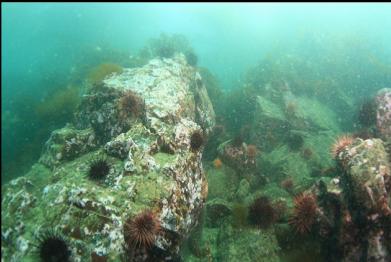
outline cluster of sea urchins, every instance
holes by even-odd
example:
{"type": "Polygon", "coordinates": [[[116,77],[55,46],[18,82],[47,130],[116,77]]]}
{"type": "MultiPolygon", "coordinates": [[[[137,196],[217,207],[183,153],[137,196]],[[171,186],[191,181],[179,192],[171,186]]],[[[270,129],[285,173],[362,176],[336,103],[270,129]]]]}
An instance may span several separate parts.
{"type": "Polygon", "coordinates": [[[317,211],[317,206],[316,199],[315,195],[311,194],[307,194],[301,193],[294,198],[294,209],[293,216],[289,219],[289,224],[293,226],[298,233],[303,234],[309,232],[311,228],[316,221],[317,211]]]}
{"type": "Polygon", "coordinates": [[[139,248],[141,247],[146,248],[150,248],[154,245],[155,240],[161,229],[160,222],[155,213],[150,210],[144,210],[133,218],[128,219],[124,224],[124,238],[129,248],[139,248]]]}

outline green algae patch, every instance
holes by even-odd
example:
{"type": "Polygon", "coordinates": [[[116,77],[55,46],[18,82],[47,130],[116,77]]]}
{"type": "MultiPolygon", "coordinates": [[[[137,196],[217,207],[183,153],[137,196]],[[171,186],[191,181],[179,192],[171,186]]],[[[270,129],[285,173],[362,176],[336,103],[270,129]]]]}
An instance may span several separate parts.
{"type": "Polygon", "coordinates": [[[283,167],[284,172],[290,176],[294,177],[297,179],[299,179],[303,177],[309,177],[310,175],[310,170],[306,162],[302,158],[300,154],[301,153],[292,153],[288,155],[288,156],[285,160],[283,167]]]}
{"type": "Polygon", "coordinates": [[[135,202],[142,203],[146,205],[150,205],[155,202],[157,202],[161,199],[169,198],[171,191],[166,189],[174,188],[175,182],[173,179],[167,179],[167,176],[163,179],[157,172],[152,172],[147,175],[137,176],[132,179],[136,184],[135,187],[136,194],[135,198],[135,202]]]}
{"type": "Polygon", "coordinates": [[[322,167],[326,167],[334,165],[334,161],[331,157],[330,150],[331,147],[334,142],[336,135],[336,133],[332,131],[326,131],[328,132],[323,132],[316,135],[309,135],[305,140],[305,146],[312,149],[314,153],[314,159],[315,157],[317,163],[319,163],[322,167]]]}
{"type": "Polygon", "coordinates": [[[286,121],[286,118],[284,113],[280,108],[279,106],[272,102],[260,96],[258,96],[257,99],[258,105],[259,105],[263,115],[267,117],[273,118],[277,119],[281,121],[286,121]]]}
{"type": "Polygon", "coordinates": [[[171,163],[175,160],[177,156],[176,155],[160,152],[157,153],[153,155],[153,156],[157,163],[161,166],[163,166],[167,163],[171,163]]]}
{"type": "Polygon", "coordinates": [[[263,188],[261,192],[258,192],[259,197],[260,196],[262,195],[267,196],[272,199],[276,199],[280,198],[289,199],[291,196],[288,192],[275,183],[269,183],[263,188]]]}
{"type": "Polygon", "coordinates": [[[222,166],[219,170],[212,167],[207,169],[206,171],[208,182],[208,199],[212,199],[218,197],[225,199],[230,199],[234,196],[236,189],[236,185],[239,184],[239,178],[232,169],[226,166],[222,166]]]}
{"type": "Polygon", "coordinates": [[[340,129],[337,122],[338,116],[335,112],[328,107],[322,103],[313,98],[303,97],[298,97],[297,99],[299,106],[300,104],[299,114],[309,121],[317,127],[326,130],[332,130],[338,132],[340,129]]]}
{"type": "Polygon", "coordinates": [[[290,197],[287,190],[283,189],[281,184],[284,180],[288,179],[292,180],[293,185],[290,193],[296,194],[311,187],[316,180],[316,177],[312,177],[314,170],[318,170],[316,175],[321,175],[321,167],[327,165],[322,162],[314,160],[309,161],[302,157],[302,152],[290,152],[287,146],[280,146],[270,153],[266,153],[262,158],[263,164],[269,166],[269,168],[265,170],[266,174],[270,181],[266,186],[258,191],[265,193],[274,199],[281,197],[287,199],[291,198],[290,197]]]}
{"type": "Polygon", "coordinates": [[[246,261],[275,262],[279,262],[278,252],[280,249],[273,229],[263,230],[248,228],[237,230],[230,225],[226,225],[220,229],[218,237],[217,258],[218,261],[246,261]]]}

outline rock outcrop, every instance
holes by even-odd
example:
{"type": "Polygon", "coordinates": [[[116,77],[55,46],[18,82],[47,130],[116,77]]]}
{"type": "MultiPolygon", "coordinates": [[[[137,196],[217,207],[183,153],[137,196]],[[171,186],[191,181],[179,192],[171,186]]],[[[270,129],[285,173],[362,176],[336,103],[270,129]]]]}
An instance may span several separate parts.
{"type": "Polygon", "coordinates": [[[28,174],[13,181],[2,188],[2,261],[24,261],[37,256],[37,236],[48,229],[57,231],[67,240],[73,261],[88,261],[92,258],[108,259],[108,261],[117,261],[121,258],[132,261],[143,261],[147,259],[162,260],[175,257],[182,242],[196,224],[207,194],[207,183],[201,161],[203,146],[192,149],[192,133],[199,132],[205,140],[214,125],[214,112],[205,88],[197,71],[187,64],[183,54],[172,59],[152,60],[142,68],[126,69],[105,79],[101,85],[93,87],[84,98],[76,116],[75,124],[55,131],[47,143],[40,162],[35,165],[28,174]],[[125,241],[124,223],[145,210],[151,210],[158,219],[161,229],[155,237],[153,247],[135,249],[125,241]],[[90,180],[87,174],[92,160],[104,159],[110,167],[109,173],[100,181],[90,180]],[[128,94],[136,98],[121,106],[121,99],[128,94]],[[133,108],[132,101],[143,101],[133,108]]]}
{"type": "Polygon", "coordinates": [[[382,141],[378,139],[356,139],[353,143],[345,148],[338,158],[342,176],[333,179],[327,183],[320,183],[320,189],[321,209],[324,216],[321,220],[320,235],[325,238],[326,249],[332,251],[327,256],[332,260],[337,259],[343,261],[378,261],[383,262],[388,261],[391,254],[390,242],[391,238],[391,180],[390,163],[382,141]]]}

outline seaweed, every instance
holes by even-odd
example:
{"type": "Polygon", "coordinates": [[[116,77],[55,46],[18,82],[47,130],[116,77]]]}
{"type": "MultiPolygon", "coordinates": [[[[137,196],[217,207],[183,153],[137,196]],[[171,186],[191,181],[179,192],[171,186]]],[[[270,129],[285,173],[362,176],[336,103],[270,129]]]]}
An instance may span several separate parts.
{"type": "Polygon", "coordinates": [[[92,84],[98,84],[104,80],[105,78],[114,73],[120,73],[124,70],[123,69],[120,65],[112,63],[102,63],[92,68],[89,72],[87,76],[87,80],[92,84]]]}

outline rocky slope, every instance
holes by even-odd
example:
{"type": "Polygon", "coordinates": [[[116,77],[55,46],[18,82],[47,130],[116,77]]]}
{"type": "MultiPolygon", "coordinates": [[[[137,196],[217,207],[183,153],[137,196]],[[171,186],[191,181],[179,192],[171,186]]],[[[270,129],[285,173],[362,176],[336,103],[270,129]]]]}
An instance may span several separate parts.
{"type": "MultiPolygon", "coordinates": [[[[24,176],[14,180],[2,188],[2,261],[35,261],[40,254],[40,237],[50,229],[61,236],[67,244],[72,261],[143,261],[150,259],[157,261],[176,256],[182,241],[196,224],[207,195],[207,183],[201,162],[203,142],[214,124],[214,112],[200,76],[195,69],[187,64],[183,55],[177,55],[174,59],[152,60],[142,68],[126,69],[120,74],[114,74],[104,80],[102,84],[92,87],[84,97],[73,123],[53,132],[46,144],[40,161],[24,176]],[[152,246],[142,246],[143,242],[128,240],[134,235],[126,231],[131,220],[146,210],[151,211],[159,230],[150,233],[153,240],[152,246]],[[92,168],[98,161],[105,162],[99,168],[92,168]]],[[[133,228],[133,233],[142,231],[133,228]]]]}

